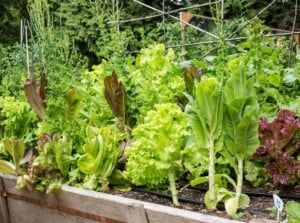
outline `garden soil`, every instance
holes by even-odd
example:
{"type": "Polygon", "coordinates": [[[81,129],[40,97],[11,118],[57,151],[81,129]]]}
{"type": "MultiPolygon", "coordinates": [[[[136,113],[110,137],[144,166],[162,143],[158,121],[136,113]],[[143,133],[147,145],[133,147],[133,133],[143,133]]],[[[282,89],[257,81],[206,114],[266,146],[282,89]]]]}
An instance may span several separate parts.
{"type": "MultiPolygon", "coordinates": [[[[254,188],[246,184],[243,189],[250,197],[251,201],[249,207],[246,208],[239,211],[239,215],[235,219],[243,222],[273,222],[276,218],[276,210],[274,206],[273,194],[279,195],[285,204],[289,200],[300,202],[300,187],[276,187],[270,184],[266,184],[258,188],[254,188]],[[256,219],[256,221],[251,220],[256,219]]],[[[224,207],[220,205],[217,210],[208,210],[203,203],[203,199],[205,192],[205,188],[192,188],[188,186],[182,186],[178,195],[180,199],[180,206],[178,208],[221,217],[228,219],[233,219],[228,216],[224,210],[224,207]]],[[[152,191],[139,188],[133,188],[133,190],[128,192],[112,191],[108,193],[120,196],[152,203],[175,207],[172,203],[171,199],[167,191],[152,191]]],[[[283,211],[281,219],[285,219],[287,217],[283,211]]]]}

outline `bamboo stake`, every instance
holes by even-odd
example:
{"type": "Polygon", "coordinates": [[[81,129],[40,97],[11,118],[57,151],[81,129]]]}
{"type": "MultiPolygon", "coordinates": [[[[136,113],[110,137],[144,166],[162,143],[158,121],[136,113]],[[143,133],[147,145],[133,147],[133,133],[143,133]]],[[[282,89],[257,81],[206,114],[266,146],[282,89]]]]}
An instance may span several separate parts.
{"type": "Polygon", "coordinates": [[[27,75],[29,79],[30,75],[30,67],[29,63],[30,63],[29,59],[29,55],[28,42],[27,27],[25,24],[25,36],[26,52],[27,70],[27,75]]]}

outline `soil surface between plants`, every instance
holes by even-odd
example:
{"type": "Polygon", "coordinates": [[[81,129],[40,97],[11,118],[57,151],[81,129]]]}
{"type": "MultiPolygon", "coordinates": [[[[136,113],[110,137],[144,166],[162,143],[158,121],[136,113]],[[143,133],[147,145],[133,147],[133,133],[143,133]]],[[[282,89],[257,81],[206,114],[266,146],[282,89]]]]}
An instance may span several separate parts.
{"type": "MultiPolygon", "coordinates": [[[[178,194],[179,198],[180,206],[176,207],[172,203],[170,195],[167,191],[152,191],[142,188],[133,188],[132,191],[127,192],[113,191],[108,192],[108,193],[120,196],[143,201],[162,205],[184,209],[210,215],[217,216],[228,219],[233,219],[227,215],[223,207],[220,205],[217,210],[209,210],[205,207],[203,198],[206,190],[205,187],[199,188],[201,187],[194,188],[188,187],[181,187],[178,194]]],[[[246,184],[243,188],[244,193],[248,194],[250,198],[250,205],[246,208],[238,211],[242,213],[240,217],[235,219],[244,222],[248,222],[253,219],[265,219],[276,220],[276,212],[274,207],[273,194],[278,194],[285,204],[289,200],[293,200],[300,203],[300,187],[275,187],[270,184],[266,184],[263,186],[255,188],[246,184]]],[[[286,215],[282,213],[281,219],[285,219],[286,215]]]]}

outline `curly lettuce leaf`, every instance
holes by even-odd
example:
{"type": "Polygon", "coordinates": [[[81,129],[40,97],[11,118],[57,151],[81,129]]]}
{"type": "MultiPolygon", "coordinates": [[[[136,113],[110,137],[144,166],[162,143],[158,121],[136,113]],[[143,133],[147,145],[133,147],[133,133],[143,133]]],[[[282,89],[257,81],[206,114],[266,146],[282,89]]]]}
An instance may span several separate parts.
{"type": "MultiPolygon", "coordinates": [[[[180,176],[183,170],[181,159],[181,150],[184,144],[184,137],[186,134],[186,118],[180,107],[173,103],[167,103],[165,104],[157,104],[154,110],[149,111],[142,124],[139,124],[133,131],[133,145],[126,150],[126,154],[128,157],[128,161],[126,164],[125,177],[130,180],[136,185],[143,185],[149,188],[153,188],[155,189],[163,187],[169,182],[170,189],[173,195],[177,193],[175,188],[175,182],[180,176]]],[[[174,203],[176,204],[175,197],[174,203]]]]}

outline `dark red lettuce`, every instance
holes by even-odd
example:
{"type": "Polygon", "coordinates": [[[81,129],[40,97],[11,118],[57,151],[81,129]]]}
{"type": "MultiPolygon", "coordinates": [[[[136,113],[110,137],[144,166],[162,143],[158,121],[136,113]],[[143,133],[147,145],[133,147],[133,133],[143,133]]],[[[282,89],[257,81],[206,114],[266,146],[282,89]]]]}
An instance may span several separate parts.
{"type": "Polygon", "coordinates": [[[261,117],[259,125],[259,134],[260,146],[254,154],[254,158],[265,161],[266,163],[266,170],[269,177],[275,185],[276,184],[287,185],[299,181],[300,175],[300,161],[296,159],[300,154],[300,118],[296,116],[295,112],[285,109],[284,109],[279,112],[277,116],[272,122],[268,122],[267,118],[261,117]]]}

